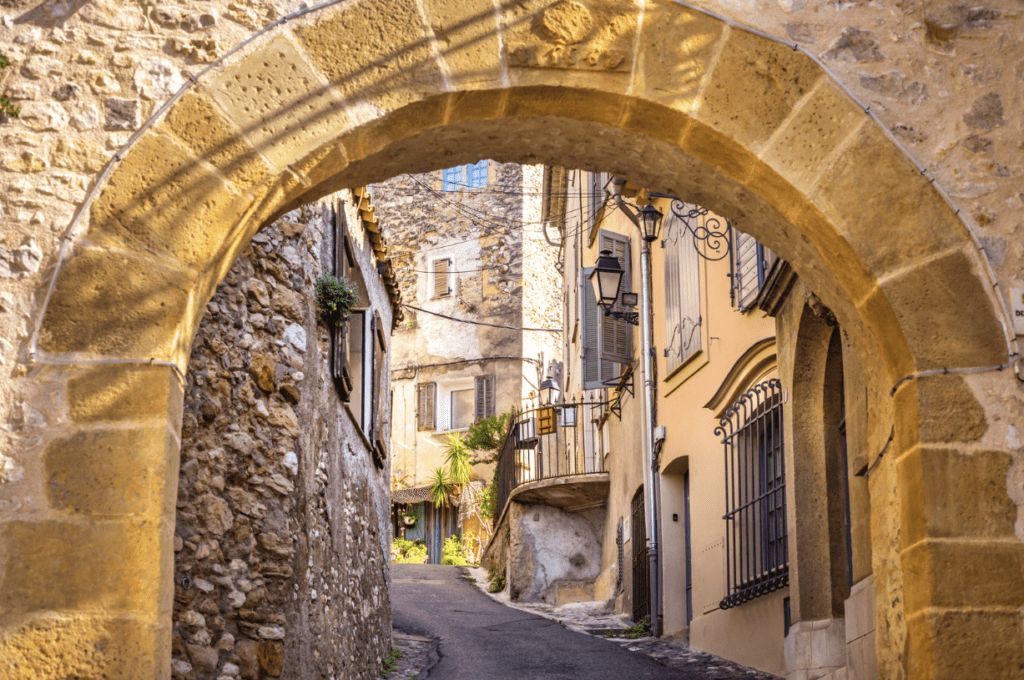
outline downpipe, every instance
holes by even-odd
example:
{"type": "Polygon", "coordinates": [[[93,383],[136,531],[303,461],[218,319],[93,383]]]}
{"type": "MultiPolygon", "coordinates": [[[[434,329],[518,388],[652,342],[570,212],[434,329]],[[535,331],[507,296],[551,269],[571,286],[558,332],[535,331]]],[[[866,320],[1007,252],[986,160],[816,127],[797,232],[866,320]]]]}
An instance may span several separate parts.
{"type": "Polygon", "coordinates": [[[647,514],[647,532],[649,568],[649,588],[651,628],[653,636],[660,636],[662,632],[661,592],[659,558],[659,536],[657,475],[653,437],[653,412],[654,394],[652,329],[651,325],[652,309],[650,293],[650,243],[642,238],[641,267],[642,286],[641,291],[641,329],[644,372],[644,419],[643,436],[645,475],[645,510],[647,514]]]}

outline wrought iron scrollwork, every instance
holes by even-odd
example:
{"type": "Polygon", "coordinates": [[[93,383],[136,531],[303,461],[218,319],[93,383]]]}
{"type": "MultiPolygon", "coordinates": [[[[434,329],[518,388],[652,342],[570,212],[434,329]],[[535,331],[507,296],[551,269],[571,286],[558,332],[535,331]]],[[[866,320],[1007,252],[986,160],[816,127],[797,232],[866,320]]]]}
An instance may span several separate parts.
{"type": "Polygon", "coordinates": [[[677,197],[665,194],[660,194],[652,192],[649,196],[669,198],[671,212],[691,235],[695,249],[699,256],[709,261],[719,261],[724,259],[731,253],[732,247],[728,220],[722,225],[723,220],[715,216],[708,218],[709,210],[704,207],[688,203],[677,197]]]}

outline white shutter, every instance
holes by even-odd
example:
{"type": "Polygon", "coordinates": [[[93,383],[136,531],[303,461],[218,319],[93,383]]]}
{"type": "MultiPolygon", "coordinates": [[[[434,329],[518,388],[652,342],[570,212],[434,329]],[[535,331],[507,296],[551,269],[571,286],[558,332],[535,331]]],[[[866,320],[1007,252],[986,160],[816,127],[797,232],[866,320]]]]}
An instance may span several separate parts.
{"type": "Polygon", "coordinates": [[[431,382],[418,384],[418,430],[432,430],[436,429],[435,422],[436,383],[431,382]]]}
{"type": "Polygon", "coordinates": [[[680,339],[682,335],[681,320],[681,270],[679,242],[687,236],[684,226],[678,218],[669,214],[664,231],[666,239],[662,241],[664,251],[663,256],[665,272],[665,356],[667,360],[666,370],[670,373],[681,365],[680,339]]]}
{"type": "Polygon", "coordinates": [[[478,423],[494,415],[494,375],[486,375],[484,376],[477,376],[475,380],[475,422],[478,423]]]}
{"type": "Polygon", "coordinates": [[[762,268],[760,246],[753,237],[733,229],[735,258],[734,263],[734,284],[736,291],[737,305],[742,309],[746,309],[756,297],[760,289],[762,268]]]}
{"type": "MultiPolygon", "coordinates": [[[[632,350],[633,326],[625,321],[602,314],[599,332],[600,356],[604,363],[630,364],[632,360],[632,350]]],[[[632,291],[630,242],[627,236],[601,231],[600,236],[599,251],[609,250],[624,270],[618,298],[611,311],[621,312],[635,311],[621,303],[623,293],[632,291]]],[[[606,368],[602,365],[602,380],[610,380],[617,376],[617,371],[612,367],[606,368]]]]}

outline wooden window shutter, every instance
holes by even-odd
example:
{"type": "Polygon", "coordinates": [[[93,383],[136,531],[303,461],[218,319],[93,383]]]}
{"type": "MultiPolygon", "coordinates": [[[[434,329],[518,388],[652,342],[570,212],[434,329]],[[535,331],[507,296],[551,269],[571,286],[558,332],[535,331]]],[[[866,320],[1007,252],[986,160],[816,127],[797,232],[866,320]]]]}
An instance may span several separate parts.
{"type": "Polygon", "coordinates": [[[599,329],[602,313],[596,302],[596,298],[589,277],[593,268],[583,268],[581,275],[581,307],[580,312],[582,333],[583,389],[598,389],[606,386],[602,384],[602,374],[607,372],[608,368],[602,364],[611,366],[610,362],[601,362],[599,355],[599,329]]]}
{"type": "Polygon", "coordinates": [[[433,297],[444,297],[450,295],[449,278],[449,273],[451,266],[451,259],[439,259],[434,261],[433,297]]]}
{"type": "Polygon", "coordinates": [[[475,422],[479,422],[494,415],[494,405],[495,401],[494,394],[494,375],[486,375],[484,376],[477,376],[475,380],[475,422]]]}
{"type": "MultiPolygon", "coordinates": [[[[632,361],[633,326],[627,322],[602,314],[600,318],[599,338],[601,359],[605,362],[628,364],[632,361]]],[[[599,251],[609,250],[624,269],[618,300],[612,308],[612,311],[624,312],[632,310],[621,303],[622,293],[632,291],[631,270],[630,243],[627,237],[602,231],[600,235],[599,251]]],[[[602,380],[609,380],[617,376],[602,365],[602,380]]]]}
{"type": "Polygon", "coordinates": [[[418,385],[418,430],[436,430],[435,420],[436,410],[436,383],[422,383],[418,385]]]}
{"type": "Polygon", "coordinates": [[[451,168],[443,169],[443,180],[442,191],[458,191],[463,189],[463,166],[458,166],[451,168]]]}
{"type": "Polygon", "coordinates": [[[667,359],[667,370],[671,372],[680,366],[690,357],[700,351],[702,346],[699,271],[699,258],[696,248],[686,232],[685,225],[672,215],[666,229],[666,239],[664,245],[666,312],[666,326],[665,355],[667,359]]]}
{"type": "Polygon", "coordinates": [[[763,252],[759,243],[751,236],[733,229],[734,263],[734,283],[737,306],[744,310],[751,305],[759,292],[763,276],[763,252]]]}
{"type": "Polygon", "coordinates": [[[378,312],[374,311],[372,340],[373,352],[372,382],[374,394],[371,403],[374,409],[371,440],[374,450],[374,461],[378,468],[383,468],[386,455],[386,443],[384,433],[384,424],[390,405],[387,401],[389,392],[386,386],[390,381],[385,382],[386,376],[384,369],[385,365],[386,337],[384,331],[384,323],[378,312]]]}
{"type": "MultiPolygon", "coordinates": [[[[349,351],[348,334],[348,324],[339,328],[332,325],[330,329],[331,353],[331,375],[341,401],[348,401],[351,392],[352,384],[347,363],[349,351]]],[[[347,226],[344,204],[340,200],[335,203],[334,216],[334,255],[332,267],[335,276],[341,278],[346,277],[349,273],[347,254],[347,226]]]]}

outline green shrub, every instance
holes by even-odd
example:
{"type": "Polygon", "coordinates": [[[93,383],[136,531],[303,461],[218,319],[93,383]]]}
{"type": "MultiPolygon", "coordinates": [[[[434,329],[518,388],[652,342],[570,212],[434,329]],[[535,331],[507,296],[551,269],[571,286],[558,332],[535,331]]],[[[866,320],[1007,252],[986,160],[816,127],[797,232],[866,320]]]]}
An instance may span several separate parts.
{"type": "MultiPolygon", "coordinates": [[[[504,439],[508,426],[509,421],[514,414],[510,411],[503,414],[497,414],[473,424],[469,428],[464,441],[469,448],[477,450],[494,450],[499,449],[504,439]]],[[[495,451],[495,455],[490,458],[478,462],[492,462],[496,461],[497,451],[495,451]]]]}
{"type": "Polygon", "coordinates": [[[458,533],[446,539],[443,546],[441,564],[446,565],[464,566],[468,564],[462,544],[461,536],[458,533]]]}
{"type": "Polygon", "coordinates": [[[316,280],[315,295],[315,302],[318,312],[318,317],[325,322],[338,326],[342,325],[345,316],[358,304],[358,289],[355,284],[343,278],[339,279],[333,275],[323,274],[316,280]]]}
{"type": "MultiPolygon", "coordinates": [[[[0,115],[6,116],[12,118],[17,118],[20,113],[20,108],[13,105],[6,96],[0,96],[0,115]]],[[[0,71],[1,71],[11,65],[9,60],[0,52],[0,71]]],[[[0,79],[0,83],[3,83],[2,79],[0,79]]]]}
{"type": "Polygon", "coordinates": [[[426,563],[428,550],[425,544],[422,540],[412,541],[399,537],[393,539],[392,550],[392,562],[398,563],[422,564],[426,563]]]}
{"type": "Polygon", "coordinates": [[[488,592],[495,593],[501,592],[505,589],[506,579],[504,571],[499,574],[493,566],[489,570],[488,580],[490,584],[488,588],[488,592]]]}

